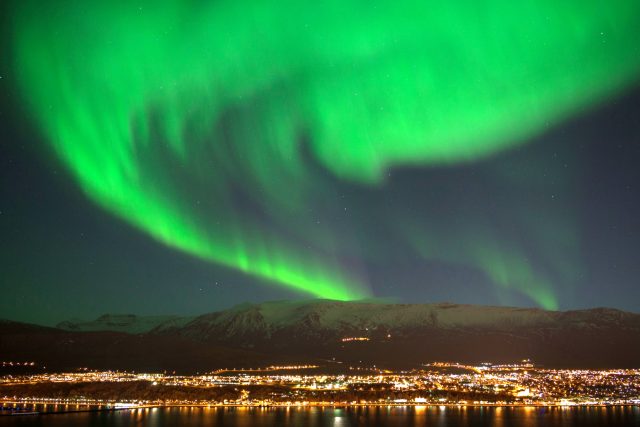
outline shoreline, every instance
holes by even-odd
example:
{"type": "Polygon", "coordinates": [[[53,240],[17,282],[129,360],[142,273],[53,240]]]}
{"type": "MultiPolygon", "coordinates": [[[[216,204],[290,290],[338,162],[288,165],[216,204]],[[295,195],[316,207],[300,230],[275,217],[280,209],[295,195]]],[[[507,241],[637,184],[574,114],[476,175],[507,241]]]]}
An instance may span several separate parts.
{"type": "MultiPolygon", "coordinates": [[[[518,403],[505,404],[501,403],[464,404],[452,403],[418,403],[414,402],[398,403],[349,403],[345,402],[337,403],[310,402],[305,404],[283,403],[260,404],[188,403],[165,403],[137,405],[131,406],[90,408],[82,409],[74,409],[58,411],[34,411],[0,413],[0,416],[55,415],[77,413],[102,412],[129,410],[180,408],[218,409],[236,408],[241,409],[283,409],[328,408],[341,409],[370,407],[374,408],[389,407],[399,408],[404,407],[425,409],[430,408],[434,409],[453,408],[521,408],[525,409],[552,408],[568,409],[573,408],[605,408],[640,407],[639,403],[596,403],[592,404],[586,403],[567,404],[553,403],[534,403],[530,404],[518,403]]],[[[36,402],[25,403],[20,401],[6,400],[0,400],[0,404],[21,405],[77,405],[68,403],[36,402]]],[[[90,406],[85,403],[78,406],[90,406]]]]}

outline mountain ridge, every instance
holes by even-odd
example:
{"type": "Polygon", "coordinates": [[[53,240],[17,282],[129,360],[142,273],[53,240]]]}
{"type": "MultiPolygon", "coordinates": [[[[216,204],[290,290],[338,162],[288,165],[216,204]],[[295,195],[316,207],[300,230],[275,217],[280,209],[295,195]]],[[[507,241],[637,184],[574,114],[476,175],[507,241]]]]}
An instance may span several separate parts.
{"type": "Polygon", "coordinates": [[[92,321],[77,321],[69,320],[58,323],[55,328],[71,331],[95,331],[104,330],[134,333],[160,332],[166,329],[174,329],[201,322],[222,321],[245,316],[242,321],[251,313],[264,319],[270,327],[276,327],[302,321],[315,309],[324,326],[331,327],[339,326],[334,317],[342,317],[342,323],[350,323],[344,319],[351,317],[352,324],[355,320],[375,322],[376,319],[366,319],[362,312],[367,311],[379,315],[380,323],[395,326],[413,324],[417,326],[435,322],[440,326],[450,326],[466,324],[473,324],[477,326],[510,318],[520,322],[533,321],[532,315],[538,316],[537,321],[550,320],[569,317],[577,319],[594,314],[609,317],[640,316],[635,313],[612,308],[600,307],[573,310],[553,311],[533,307],[491,306],[452,303],[448,302],[415,304],[385,303],[370,302],[369,300],[347,302],[331,300],[307,300],[297,301],[279,300],[260,303],[242,303],[223,310],[192,316],[167,315],[145,316],[130,314],[104,314],[92,321]],[[337,313],[331,309],[340,306],[351,309],[352,313],[337,313]],[[458,317],[446,315],[446,311],[464,310],[458,317]],[[529,320],[520,314],[529,314],[529,320]],[[397,312],[389,315],[388,310],[397,312]],[[400,309],[404,313],[397,313],[400,309]],[[493,318],[489,315],[498,316],[493,318]],[[396,321],[394,325],[393,316],[396,321]]]}
{"type": "Polygon", "coordinates": [[[284,301],[241,304],[228,309],[196,316],[160,316],[104,315],[90,322],[61,322],[58,329],[19,326],[14,322],[10,328],[0,326],[0,352],[14,351],[10,343],[29,343],[39,340],[61,350],[59,355],[76,361],[86,359],[100,362],[100,366],[108,366],[111,361],[120,368],[127,366],[126,359],[134,356],[117,342],[128,342],[132,348],[139,348],[135,354],[135,365],[158,356],[145,351],[144,347],[164,349],[163,362],[149,365],[168,367],[178,359],[182,367],[197,366],[201,370],[241,363],[256,366],[275,361],[294,360],[315,363],[322,360],[332,360],[342,363],[414,367],[426,362],[442,360],[476,363],[485,361],[506,362],[523,359],[530,359],[549,366],[566,367],[637,367],[640,356],[640,314],[607,308],[560,311],[548,311],[537,308],[486,306],[447,303],[415,304],[384,303],[367,301],[344,302],[328,300],[284,301]],[[99,352],[109,354],[110,360],[101,359],[99,352]],[[178,353],[187,348],[183,355],[170,357],[172,352],[178,353]],[[224,354],[238,354],[243,356],[229,358],[224,354]],[[97,350],[93,352],[85,345],[93,345],[97,350]]]}

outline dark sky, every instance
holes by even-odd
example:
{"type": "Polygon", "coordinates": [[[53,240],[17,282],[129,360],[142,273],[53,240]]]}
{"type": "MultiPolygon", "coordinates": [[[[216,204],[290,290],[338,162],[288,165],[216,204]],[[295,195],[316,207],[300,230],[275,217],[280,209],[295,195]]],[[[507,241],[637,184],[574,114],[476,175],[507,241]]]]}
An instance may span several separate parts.
{"type": "MultiPolygon", "coordinates": [[[[383,184],[371,186],[340,178],[314,157],[312,143],[301,142],[304,164],[323,189],[293,214],[273,215],[256,201],[264,196],[241,190],[233,208],[247,223],[273,235],[290,232],[283,224],[290,220],[292,231],[286,241],[301,249],[301,257],[314,257],[316,252],[336,261],[337,268],[348,271],[369,289],[368,296],[403,302],[449,302],[479,304],[504,304],[569,309],[605,306],[640,312],[640,90],[631,88],[538,131],[527,142],[480,159],[448,165],[419,165],[389,168],[383,184]],[[318,246],[306,253],[307,242],[318,246]],[[331,245],[322,240],[330,234],[331,245]],[[314,223],[324,228],[312,231],[314,223]]],[[[243,302],[310,297],[270,280],[166,246],[140,228],[96,204],[52,151],[17,88],[18,70],[8,62],[0,67],[0,296],[0,318],[49,324],[71,318],[94,318],[103,313],[171,314],[201,314],[243,302]]],[[[176,174],[174,190],[186,201],[207,193],[208,180],[199,179],[195,185],[176,174]]],[[[230,187],[245,187],[236,173],[225,184],[230,187]]],[[[245,116],[232,114],[224,120],[232,122],[245,116]]],[[[304,134],[300,138],[313,140],[314,134],[304,134]]]]}

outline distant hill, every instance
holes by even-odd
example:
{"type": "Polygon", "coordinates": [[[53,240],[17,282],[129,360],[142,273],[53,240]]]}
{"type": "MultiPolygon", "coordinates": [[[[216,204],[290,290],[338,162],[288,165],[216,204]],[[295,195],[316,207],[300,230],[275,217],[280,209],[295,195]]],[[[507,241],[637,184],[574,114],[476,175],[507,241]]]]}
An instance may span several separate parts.
{"type": "MultiPolygon", "coordinates": [[[[58,371],[75,370],[79,368],[148,371],[175,371],[188,373],[203,372],[213,369],[232,366],[243,367],[255,366],[257,360],[273,361],[268,356],[252,351],[228,348],[210,343],[203,343],[175,335],[134,334],[106,331],[73,332],[27,324],[0,320],[0,361],[36,362],[35,371],[44,369],[58,371]]],[[[0,376],[5,372],[0,367],[0,376]]]]}
{"type": "Polygon", "coordinates": [[[640,367],[640,315],[606,308],[558,312],[538,309],[447,304],[394,304],[313,300],[309,301],[280,301],[257,304],[243,304],[230,309],[195,317],[158,316],[150,317],[104,315],[92,322],[63,322],[55,329],[15,323],[5,328],[0,321],[0,354],[19,354],[28,359],[50,359],[55,366],[81,364],[91,367],[129,369],[205,370],[231,366],[261,366],[292,361],[349,365],[362,364],[411,368],[427,362],[442,360],[478,363],[483,361],[504,362],[529,358],[540,364],[559,367],[640,367]]]}
{"type": "Polygon", "coordinates": [[[122,332],[132,334],[141,334],[149,332],[155,329],[160,330],[179,328],[183,326],[194,319],[194,317],[166,316],[138,316],[131,314],[118,315],[106,314],[92,321],[71,320],[62,322],[56,325],[57,328],[67,331],[85,332],[90,331],[105,331],[122,332]]]}

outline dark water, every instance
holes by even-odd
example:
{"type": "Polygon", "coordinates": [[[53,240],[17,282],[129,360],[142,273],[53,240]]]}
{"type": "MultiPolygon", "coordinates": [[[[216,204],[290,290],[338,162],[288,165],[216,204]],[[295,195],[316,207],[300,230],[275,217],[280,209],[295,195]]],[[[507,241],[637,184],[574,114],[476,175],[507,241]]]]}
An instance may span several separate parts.
{"type": "Polygon", "coordinates": [[[159,427],[180,426],[194,427],[199,426],[236,426],[240,427],[263,426],[306,426],[315,427],[384,426],[488,426],[496,427],[525,426],[640,426],[640,407],[542,408],[517,408],[469,407],[465,408],[429,406],[425,407],[368,407],[346,408],[263,408],[164,408],[129,410],[108,412],[57,414],[34,416],[0,416],[0,426],[139,426],[159,427]]]}

